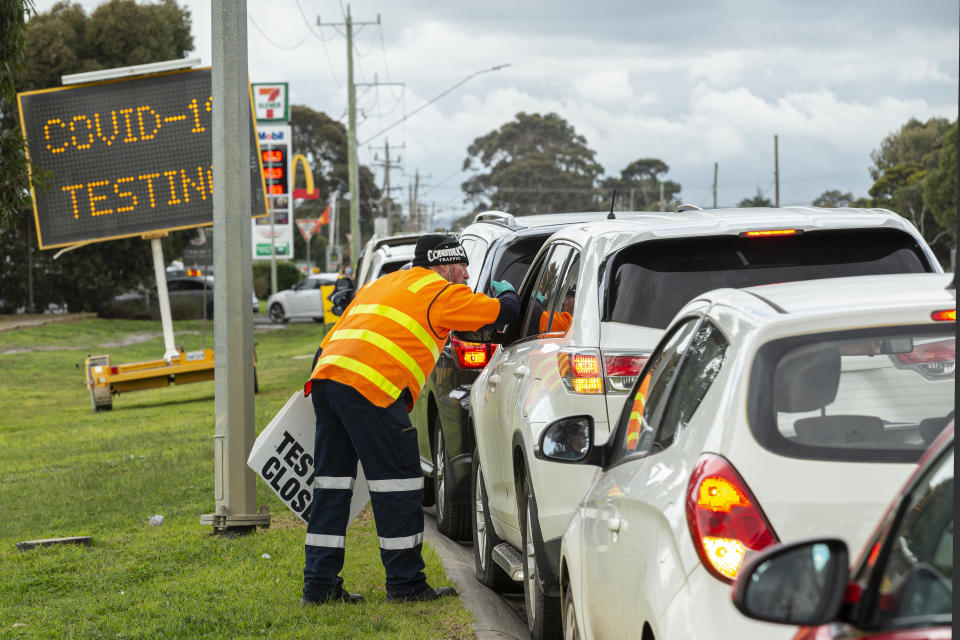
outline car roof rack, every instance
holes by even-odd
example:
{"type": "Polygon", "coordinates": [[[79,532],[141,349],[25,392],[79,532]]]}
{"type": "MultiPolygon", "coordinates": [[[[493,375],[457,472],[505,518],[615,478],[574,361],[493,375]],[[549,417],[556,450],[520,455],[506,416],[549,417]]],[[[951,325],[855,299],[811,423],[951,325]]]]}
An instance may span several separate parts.
{"type": "Polygon", "coordinates": [[[701,207],[691,204],[681,204],[676,207],[676,213],[681,213],[689,211],[704,211],[701,207]]]}
{"type": "Polygon", "coordinates": [[[513,229],[514,228],[518,228],[515,217],[511,214],[500,211],[491,210],[477,214],[473,222],[485,222],[497,224],[513,229]]]}

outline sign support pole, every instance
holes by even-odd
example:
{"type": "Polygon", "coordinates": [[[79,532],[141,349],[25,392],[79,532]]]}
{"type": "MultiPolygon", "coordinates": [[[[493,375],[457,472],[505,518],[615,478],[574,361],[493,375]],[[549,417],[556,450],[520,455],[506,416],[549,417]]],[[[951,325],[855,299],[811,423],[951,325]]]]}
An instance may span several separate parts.
{"type": "Polygon", "coordinates": [[[165,267],[160,236],[154,236],[150,238],[156,282],[165,353],[163,359],[170,363],[172,359],[178,357],[179,353],[175,346],[171,311],[166,279],[165,267]]]}
{"type": "Polygon", "coordinates": [[[269,513],[257,514],[255,476],[245,463],[254,441],[254,380],[252,314],[250,307],[252,276],[250,176],[248,142],[251,123],[248,101],[246,3],[229,0],[212,0],[212,93],[213,183],[214,263],[217,282],[214,289],[215,411],[214,452],[215,512],[201,515],[200,523],[214,526],[214,532],[233,534],[250,532],[257,526],[269,526],[269,513]]]}

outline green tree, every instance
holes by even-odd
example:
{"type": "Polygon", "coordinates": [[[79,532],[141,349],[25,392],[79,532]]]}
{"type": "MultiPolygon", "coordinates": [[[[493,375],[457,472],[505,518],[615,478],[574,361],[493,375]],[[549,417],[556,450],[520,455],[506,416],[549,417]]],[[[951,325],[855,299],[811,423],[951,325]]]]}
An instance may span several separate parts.
{"type": "Polygon", "coordinates": [[[940,147],[945,132],[950,126],[949,120],[942,118],[932,118],[925,123],[912,118],[898,130],[887,135],[881,142],[880,147],[871,153],[873,165],[870,169],[871,178],[875,181],[886,171],[902,163],[913,164],[925,169],[932,169],[936,167],[940,147]]]}
{"type": "MultiPolygon", "coordinates": [[[[295,207],[294,219],[319,218],[333,194],[339,193],[337,204],[337,224],[338,240],[343,251],[349,252],[349,242],[345,239],[349,229],[349,200],[345,198],[349,190],[347,139],[346,127],[326,114],[302,105],[291,105],[292,146],[294,154],[302,154],[307,158],[319,196],[318,200],[305,200],[295,207]]],[[[371,237],[374,227],[373,218],[379,215],[381,191],[376,185],[373,172],[366,165],[360,165],[358,173],[359,177],[360,205],[359,217],[362,240],[371,237]]],[[[315,265],[323,263],[329,231],[325,226],[322,235],[311,240],[311,258],[315,265]]],[[[306,245],[298,230],[294,232],[294,256],[305,256],[306,245]]],[[[305,188],[305,179],[298,174],[296,184],[298,188],[305,188]]],[[[398,212],[400,207],[394,207],[393,211],[398,212]]]]}
{"type": "Polygon", "coordinates": [[[836,189],[823,191],[817,198],[813,200],[812,205],[816,207],[832,208],[847,207],[853,206],[855,199],[851,192],[842,192],[836,189]]]}
{"type": "Polygon", "coordinates": [[[956,122],[945,132],[941,145],[937,168],[930,172],[923,183],[923,196],[934,218],[941,227],[951,235],[954,247],[956,246],[958,200],[957,193],[958,159],[958,123],[956,122]]]}
{"type": "MultiPolygon", "coordinates": [[[[80,4],[58,3],[45,13],[36,15],[26,24],[23,66],[16,85],[18,92],[58,86],[63,75],[94,70],[180,58],[193,48],[189,11],[170,0],[141,5],[131,0],[112,0],[99,6],[88,16],[80,4]]],[[[75,249],[54,260],[55,251],[36,252],[34,260],[35,298],[41,309],[50,304],[66,305],[72,311],[101,309],[118,293],[152,279],[153,271],[148,242],[135,238],[93,244],[75,249]]],[[[21,208],[17,218],[7,231],[0,231],[0,254],[6,261],[0,279],[0,297],[8,309],[22,307],[27,299],[27,255],[31,250],[28,227],[32,222],[32,210],[21,208]]],[[[4,112],[4,133],[8,130],[9,104],[0,102],[4,112]]],[[[165,247],[183,243],[175,238],[165,241],[165,247]]],[[[2,47],[10,46],[4,35],[2,47]]]]}
{"type": "MultiPolygon", "coordinates": [[[[955,231],[952,227],[944,228],[927,198],[928,194],[938,194],[949,198],[949,191],[943,188],[946,181],[944,174],[937,172],[943,145],[948,142],[951,123],[944,118],[932,118],[924,124],[913,118],[898,130],[887,135],[881,142],[880,147],[871,154],[873,165],[869,171],[875,182],[869,191],[873,206],[888,208],[902,215],[911,221],[941,260],[945,260],[955,231]],[[925,187],[929,180],[933,186],[925,187]]],[[[942,201],[937,200],[942,219],[948,223],[950,218],[942,201]]],[[[949,150],[945,157],[949,163],[949,150]]]]}
{"type": "Polygon", "coordinates": [[[766,198],[758,187],[755,195],[751,198],[746,198],[740,201],[737,206],[740,207],[773,207],[773,202],[766,198]]]}
{"type": "Polygon", "coordinates": [[[557,114],[527,114],[522,112],[499,128],[475,139],[468,149],[463,168],[477,173],[462,184],[466,202],[474,204],[475,210],[498,209],[521,215],[563,211],[582,211],[595,209],[598,203],[595,188],[603,169],[595,159],[595,152],[588,147],[584,137],[576,133],[573,127],[557,114]]]}
{"type": "Polygon", "coordinates": [[[16,118],[16,82],[24,61],[24,50],[26,18],[32,7],[30,0],[9,0],[0,4],[0,62],[0,117],[0,232],[13,226],[17,215],[29,205],[29,189],[27,165],[24,149],[25,145],[16,118]]]}
{"type": "Polygon", "coordinates": [[[619,178],[609,177],[601,182],[601,197],[607,198],[613,189],[617,189],[617,199],[620,206],[633,210],[660,210],[660,186],[663,185],[663,199],[667,210],[672,210],[678,202],[681,187],[677,182],[662,179],[669,170],[669,166],[661,160],[654,158],[642,158],[632,162],[622,170],[619,178]]]}

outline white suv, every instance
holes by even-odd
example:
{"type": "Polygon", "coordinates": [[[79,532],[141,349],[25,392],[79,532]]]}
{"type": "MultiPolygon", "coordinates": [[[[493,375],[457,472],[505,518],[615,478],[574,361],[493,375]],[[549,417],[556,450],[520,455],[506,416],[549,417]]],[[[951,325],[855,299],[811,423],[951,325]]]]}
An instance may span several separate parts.
{"type": "MultiPolygon", "coordinates": [[[[925,451],[954,417],[956,294],[947,275],[899,274],[787,283],[742,289],[720,289],[698,296],[679,312],[649,359],[606,445],[590,445],[590,416],[560,418],[545,429],[537,450],[541,458],[598,465],[602,467],[563,535],[561,570],[566,637],[597,638],[621,637],[768,640],[793,638],[795,629],[749,620],[733,607],[730,584],[750,557],[778,542],[790,543],[810,538],[841,538],[850,549],[863,548],[875,523],[925,451]]],[[[950,551],[934,536],[912,550],[925,549],[949,563],[950,551]]],[[[790,585],[802,589],[803,565],[796,566],[790,585]]],[[[935,594],[935,578],[912,593],[935,594]]]]}
{"type": "Polygon", "coordinates": [[[523,581],[528,621],[534,639],[558,635],[560,620],[559,580],[560,538],[576,506],[588,488],[597,470],[586,466],[562,466],[535,459],[535,446],[545,426],[560,417],[580,414],[591,416],[597,442],[604,443],[644,362],[676,312],[690,299],[710,289],[853,275],[941,271],[933,255],[913,226],[890,211],[788,207],[652,213],[628,219],[573,225],[553,235],[539,252],[519,291],[522,303],[521,319],[499,339],[503,344],[471,388],[471,408],[477,451],[474,457],[473,487],[476,507],[473,522],[477,579],[488,586],[503,588],[507,577],[523,581]]]}

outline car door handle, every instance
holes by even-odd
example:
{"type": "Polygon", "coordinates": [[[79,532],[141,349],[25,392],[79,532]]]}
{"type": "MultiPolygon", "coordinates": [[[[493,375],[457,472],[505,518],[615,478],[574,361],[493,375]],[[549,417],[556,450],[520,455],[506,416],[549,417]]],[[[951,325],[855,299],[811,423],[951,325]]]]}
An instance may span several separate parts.
{"type": "Polygon", "coordinates": [[[528,367],[524,365],[520,365],[513,370],[513,376],[518,379],[522,379],[528,375],[530,371],[528,367]]]}
{"type": "Polygon", "coordinates": [[[491,386],[495,386],[499,384],[501,380],[501,376],[498,374],[491,374],[488,379],[488,384],[491,386]]]}
{"type": "Polygon", "coordinates": [[[607,519],[605,522],[607,529],[614,533],[619,533],[622,523],[620,518],[616,516],[607,519]]]}

